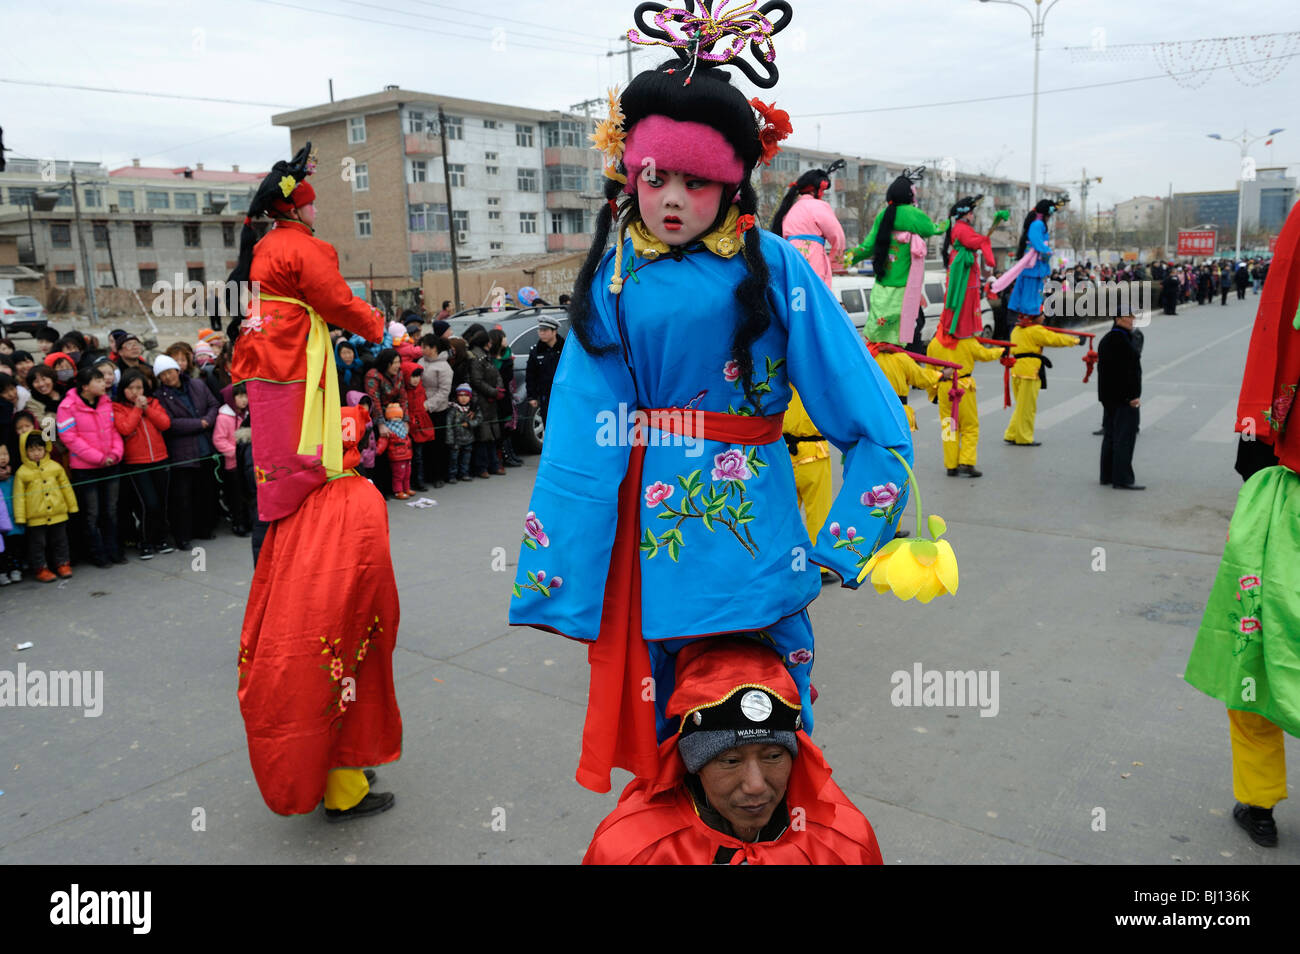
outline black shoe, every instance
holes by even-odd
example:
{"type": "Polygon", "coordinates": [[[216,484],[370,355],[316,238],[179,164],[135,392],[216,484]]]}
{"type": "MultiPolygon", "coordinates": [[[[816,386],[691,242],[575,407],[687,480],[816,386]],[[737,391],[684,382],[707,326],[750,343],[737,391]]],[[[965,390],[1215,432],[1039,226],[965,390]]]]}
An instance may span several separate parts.
{"type": "Polygon", "coordinates": [[[1256,844],[1262,847],[1276,847],[1278,842],[1277,830],[1272,810],[1243,804],[1238,801],[1233,808],[1233,816],[1239,826],[1245,830],[1256,844]]]}
{"type": "Polygon", "coordinates": [[[178,541],[176,549],[183,551],[188,551],[192,549],[192,541],[178,541]]]}
{"type": "Polygon", "coordinates": [[[947,475],[951,477],[958,476],[959,472],[958,468],[947,468],[947,475]]]}
{"type": "Polygon", "coordinates": [[[982,472],[977,469],[972,465],[960,465],[958,471],[965,476],[973,478],[977,478],[982,476],[982,472]]]}
{"type": "Polygon", "coordinates": [[[1100,428],[1092,432],[1092,436],[1100,436],[1104,435],[1104,428],[1100,428]]]}
{"type": "Polygon", "coordinates": [[[439,480],[435,480],[433,484],[433,489],[435,490],[440,489],[444,486],[446,482],[439,480]]]}
{"type": "Polygon", "coordinates": [[[896,531],[894,537],[897,539],[903,539],[909,537],[909,531],[904,529],[900,529],[896,531]]]}
{"type": "Polygon", "coordinates": [[[1030,447],[1041,446],[1041,441],[1035,441],[1024,443],[1018,443],[1013,441],[1014,446],[1023,447],[1030,447]]]}
{"type": "Polygon", "coordinates": [[[1007,438],[1004,437],[1004,443],[1010,444],[1014,445],[1016,443],[1013,439],[1007,438]]]}
{"type": "Polygon", "coordinates": [[[1138,491],[1146,489],[1144,485],[1130,484],[1113,484],[1114,489],[1134,490],[1138,491]]]}
{"type": "Polygon", "coordinates": [[[140,548],[139,557],[140,560],[149,560],[154,558],[155,552],[152,547],[146,545],[140,548]]]}
{"type": "Polygon", "coordinates": [[[375,771],[371,769],[364,769],[363,773],[367,781],[368,785],[373,785],[377,776],[375,771]]]}
{"type": "Polygon", "coordinates": [[[169,544],[165,543],[159,547],[157,552],[164,555],[175,552],[176,548],[169,544]]]}
{"type": "Polygon", "coordinates": [[[395,797],[393,793],[378,793],[370,792],[354,807],[346,810],[326,809],[325,814],[328,822],[341,822],[346,820],[374,815],[387,811],[395,805],[395,797]]]}
{"type": "Polygon", "coordinates": [[[428,492],[429,488],[422,484],[414,484],[411,488],[411,492],[423,493],[428,492]]]}

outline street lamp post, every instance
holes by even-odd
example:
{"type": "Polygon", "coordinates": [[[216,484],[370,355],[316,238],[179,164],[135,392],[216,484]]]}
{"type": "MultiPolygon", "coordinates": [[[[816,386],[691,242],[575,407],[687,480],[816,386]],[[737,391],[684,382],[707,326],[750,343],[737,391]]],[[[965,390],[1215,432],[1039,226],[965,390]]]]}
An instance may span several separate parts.
{"type": "Polygon", "coordinates": [[[1244,128],[1242,135],[1238,138],[1227,139],[1219,134],[1207,134],[1208,138],[1228,143],[1240,144],[1240,160],[1238,180],[1238,207],[1237,211],[1235,261],[1240,261],[1241,253],[1241,240],[1243,205],[1245,162],[1250,145],[1259,140],[1271,137],[1283,131],[1283,128],[1275,128],[1265,134],[1252,137],[1244,128]]]}
{"type": "Polygon", "coordinates": [[[1049,12],[1060,0],[1052,0],[1044,9],[1042,0],[1033,0],[1034,5],[1032,9],[1016,0],[980,0],[981,3],[1000,3],[1017,6],[1026,12],[1031,20],[1031,31],[1034,41],[1034,66],[1031,146],[1030,205],[1032,209],[1037,203],[1037,142],[1038,120],[1039,62],[1045,20],[1049,12]]]}

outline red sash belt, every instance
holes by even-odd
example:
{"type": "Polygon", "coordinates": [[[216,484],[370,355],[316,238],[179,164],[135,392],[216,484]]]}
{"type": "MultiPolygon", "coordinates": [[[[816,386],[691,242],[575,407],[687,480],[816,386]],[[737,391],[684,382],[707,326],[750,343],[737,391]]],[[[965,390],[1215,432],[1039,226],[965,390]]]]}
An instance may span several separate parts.
{"type": "Polygon", "coordinates": [[[619,491],[617,527],[606,584],[599,638],[589,645],[590,686],[581,757],[576,777],[580,785],[600,793],[611,791],[610,771],[621,767],[642,778],[654,778],[659,770],[653,683],[649,652],[642,634],[639,567],[639,511],[646,444],[643,425],[680,436],[747,446],[767,445],[782,439],[783,414],[760,417],[675,409],[641,410],[626,474],[619,491]]]}

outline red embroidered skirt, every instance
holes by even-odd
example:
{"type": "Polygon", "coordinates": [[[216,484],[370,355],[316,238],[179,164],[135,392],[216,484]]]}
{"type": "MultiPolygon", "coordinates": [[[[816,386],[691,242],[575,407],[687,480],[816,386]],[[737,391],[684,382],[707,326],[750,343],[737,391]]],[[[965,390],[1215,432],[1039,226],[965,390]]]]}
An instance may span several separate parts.
{"type": "Polygon", "coordinates": [[[328,482],[309,494],[296,511],[270,525],[251,586],[241,635],[238,690],[253,771],[264,800],[273,811],[284,815],[312,812],[323,797],[328,771],[335,768],[371,766],[396,761],[401,755],[402,723],[394,692],[391,660],[399,618],[399,602],[390,553],[387,511],[382,495],[367,479],[347,475],[328,482]]]}

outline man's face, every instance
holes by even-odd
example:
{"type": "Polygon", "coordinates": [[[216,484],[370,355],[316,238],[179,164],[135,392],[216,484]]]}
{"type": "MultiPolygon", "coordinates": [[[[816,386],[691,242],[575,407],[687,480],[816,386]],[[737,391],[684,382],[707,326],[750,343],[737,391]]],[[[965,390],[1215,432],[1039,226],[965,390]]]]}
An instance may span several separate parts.
{"type": "Polygon", "coordinates": [[[722,183],[673,171],[658,171],[655,176],[642,179],[637,185],[637,198],[641,217],[653,235],[669,246],[687,245],[701,236],[717,217],[723,188],[722,183]]]}
{"type": "Polygon", "coordinates": [[[541,342],[549,346],[554,344],[556,337],[556,331],[549,328],[538,328],[538,337],[541,342]]]}
{"type": "Polygon", "coordinates": [[[135,339],[131,339],[123,343],[118,352],[124,357],[133,360],[139,359],[143,351],[143,347],[139,340],[135,339]]]}
{"type": "Polygon", "coordinates": [[[1132,330],[1134,323],[1134,316],[1130,315],[1119,318],[1117,321],[1118,326],[1127,330],[1132,330]]]}
{"type": "Polygon", "coordinates": [[[710,805],[728,820],[741,840],[752,840],[769,821],[785,795],[793,763],[790,752],[782,746],[770,744],[747,744],[726,751],[701,768],[698,774],[710,805]]]}

